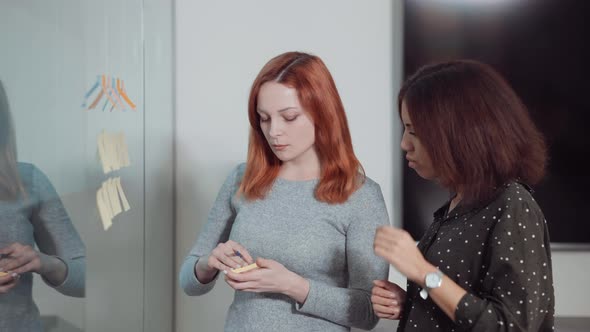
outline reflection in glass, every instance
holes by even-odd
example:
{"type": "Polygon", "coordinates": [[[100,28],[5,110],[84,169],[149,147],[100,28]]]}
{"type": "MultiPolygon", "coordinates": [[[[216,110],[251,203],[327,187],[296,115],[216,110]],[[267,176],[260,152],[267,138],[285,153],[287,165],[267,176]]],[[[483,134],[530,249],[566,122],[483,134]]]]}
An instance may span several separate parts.
{"type": "Polygon", "coordinates": [[[39,311],[32,297],[33,273],[39,274],[47,285],[67,296],[84,297],[85,289],[85,247],[67,212],[49,179],[33,164],[17,162],[17,158],[15,134],[10,112],[8,98],[0,80],[0,331],[42,331],[39,311]]]}

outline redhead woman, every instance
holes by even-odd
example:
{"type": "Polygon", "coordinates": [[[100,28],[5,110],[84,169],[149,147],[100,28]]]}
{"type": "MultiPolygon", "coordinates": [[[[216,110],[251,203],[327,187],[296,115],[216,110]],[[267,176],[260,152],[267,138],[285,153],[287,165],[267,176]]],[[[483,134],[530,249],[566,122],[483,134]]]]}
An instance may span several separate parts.
{"type": "Polygon", "coordinates": [[[387,278],[388,264],[374,255],[371,247],[377,226],[388,224],[388,216],[380,186],[364,175],[362,168],[354,153],[344,108],[331,75],[320,58],[306,53],[290,52],[274,57],[264,66],[253,84],[249,99],[248,112],[251,129],[247,161],[234,169],[224,183],[210,212],[208,221],[183,264],[180,275],[180,284],[188,295],[202,295],[211,290],[221,270],[226,281],[235,291],[234,301],[228,310],[225,331],[349,331],[351,327],[372,329],[379,319],[373,310],[370,295],[373,280],[387,278]],[[232,270],[256,263],[254,270],[238,273],[232,270]]]}

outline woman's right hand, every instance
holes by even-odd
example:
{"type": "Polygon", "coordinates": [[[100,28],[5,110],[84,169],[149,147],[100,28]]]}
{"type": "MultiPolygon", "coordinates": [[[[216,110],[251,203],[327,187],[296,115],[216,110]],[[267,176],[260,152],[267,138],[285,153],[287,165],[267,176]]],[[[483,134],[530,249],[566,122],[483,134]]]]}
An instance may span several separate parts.
{"type": "Polygon", "coordinates": [[[374,280],[373,282],[374,286],[372,290],[371,300],[373,305],[373,309],[377,316],[381,318],[396,320],[400,319],[405,301],[407,292],[397,285],[386,280],[374,280]]]}
{"type": "Polygon", "coordinates": [[[242,267],[249,264],[254,263],[253,259],[248,252],[243,246],[236,242],[230,240],[224,243],[219,243],[216,248],[208,255],[207,264],[210,269],[215,269],[221,271],[242,267]]]}
{"type": "Polygon", "coordinates": [[[0,275],[0,294],[4,294],[7,293],[13,288],[17,285],[20,277],[18,274],[9,272],[10,273],[4,274],[3,273],[1,277],[0,275]]]}
{"type": "Polygon", "coordinates": [[[208,283],[214,278],[218,271],[227,271],[232,269],[242,267],[254,263],[254,261],[248,251],[241,245],[234,241],[230,240],[224,243],[219,243],[215,249],[204,259],[199,259],[195,267],[196,277],[203,283],[208,283]]]}

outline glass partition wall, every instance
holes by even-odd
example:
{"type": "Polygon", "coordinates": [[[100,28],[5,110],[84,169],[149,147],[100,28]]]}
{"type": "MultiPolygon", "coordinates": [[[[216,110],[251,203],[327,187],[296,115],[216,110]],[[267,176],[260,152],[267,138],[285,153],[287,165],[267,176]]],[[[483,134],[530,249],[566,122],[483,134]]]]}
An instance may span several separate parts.
{"type": "MultiPolygon", "coordinates": [[[[164,307],[172,307],[172,262],[168,272],[150,273],[158,263],[150,252],[169,253],[172,261],[171,171],[162,171],[162,163],[172,169],[171,151],[161,149],[161,145],[171,141],[172,106],[169,90],[171,48],[165,44],[172,39],[168,25],[145,28],[146,24],[172,8],[170,3],[151,6],[155,1],[113,1],[30,0],[14,2],[1,0],[0,9],[0,80],[3,86],[5,103],[2,128],[6,152],[10,142],[17,156],[13,163],[24,193],[17,199],[0,201],[0,248],[31,242],[35,254],[46,260],[42,274],[32,271],[21,274],[17,286],[0,295],[0,310],[5,311],[15,307],[15,300],[8,304],[8,292],[16,291],[23,303],[16,304],[26,312],[21,318],[48,331],[148,331],[151,312],[157,312],[154,298],[158,297],[164,307]],[[60,284],[53,284],[47,277],[51,269],[61,272],[60,284]],[[148,99],[159,111],[146,118],[148,99]],[[159,294],[153,294],[152,285],[162,286],[159,294]],[[151,141],[158,150],[147,152],[151,141]],[[153,187],[159,196],[145,191],[153,187]],[[160,250],[154,249],[154,241],[160,242],[160,250]],[[150,38],[145,38],[145,32],[151,30],[150,38]],[[148,77],[157,79],[146,85],[148,77]],[[159,216],[149,212],[158,210],[159,216]]],[[[7,173],[11,168],[8,161],[0,164],[7,173]]],[[[171,310],[162,319],[171,325],[171,310]]],[[[169,265],[159,257],[161,267],[169,265]]]]}

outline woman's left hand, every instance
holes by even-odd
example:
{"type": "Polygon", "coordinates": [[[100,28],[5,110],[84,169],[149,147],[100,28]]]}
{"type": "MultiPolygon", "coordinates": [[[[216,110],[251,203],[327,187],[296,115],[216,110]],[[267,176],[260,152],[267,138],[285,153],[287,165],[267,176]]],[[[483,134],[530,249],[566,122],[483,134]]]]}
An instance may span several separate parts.
{"type": "Polygon", "coordinates": [[[19,243],[13,243],[8,246],[0,249],[0,253],[4,258],[0,260],[0,271],[15,273],[19,275],[29,272],[33,272],[40,273],[42,268],[42,263],[41,254],[30,246],[28,245],[23,245],[19,243]]]}
{"type": "Polygon", "coordinates": [[[259,258],[255,261],[259,268],[243,273],[235,273],[229,270],[226,275],[225,280],[235,290],[251,292],[261,292],[280,293],[291,297],[300,303],[304,303],[309,291],[309,282],[302,277],[286,268],[281,264],[273,260],[259,258]]]}
{"type": "Polygon", "coordinates": [[[381,226],[377,229],[374,241],[374,250],[375,254],[385,259],[392,265],[402,274],[415,283],[422,284],[425,275],[432,270],[436,270],[436,267],[427,262],[417,247],[414,239],[404,230],[388,226],[381,226]]]}

